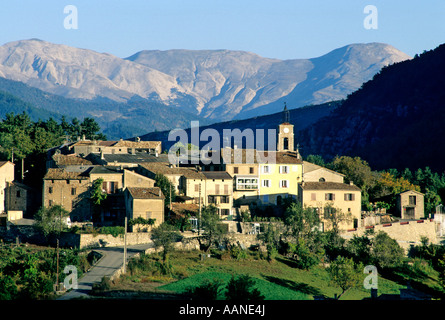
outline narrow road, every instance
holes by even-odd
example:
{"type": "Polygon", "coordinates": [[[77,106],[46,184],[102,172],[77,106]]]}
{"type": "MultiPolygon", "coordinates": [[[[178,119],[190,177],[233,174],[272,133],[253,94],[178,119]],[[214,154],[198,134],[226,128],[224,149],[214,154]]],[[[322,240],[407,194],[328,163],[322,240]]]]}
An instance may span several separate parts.
{"type": "MultiPolygon", "coordinates": [[[[123,266],[123,257],[124,247],[105,247],[94,250],[102,254],[102,258],[97,262],[95,266],[78,280],[78,289],[74,289],[64,294],[57,299],[60,300],[69,300],[75,298],[89,298],[89,293],[92,289],[93,284],[101,281],[104,276],[111,276],[123,266]]],[[[139,245],[127,246],[127,261],[133,256],[138,253],[143,252],[149,248],[153,248],[153,243],[143,244],[139,245]]]]}

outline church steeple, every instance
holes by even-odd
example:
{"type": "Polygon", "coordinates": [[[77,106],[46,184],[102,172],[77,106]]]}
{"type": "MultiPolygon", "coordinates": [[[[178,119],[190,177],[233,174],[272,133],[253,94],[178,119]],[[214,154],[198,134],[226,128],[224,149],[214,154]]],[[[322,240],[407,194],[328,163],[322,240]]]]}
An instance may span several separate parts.
{"type": "Polygon", "coordinates": [[[290,119],[290,115],[285,102],[285,104],[283,112],[283,121],[279,126],[278,136],[277,151],[294,151],[294,136],[293,125],[289,123],[290,119]]]}
{"type": "Polygon", "coordinates": [[[290,114],[288,109],[287,108],[286,102],[284,102],[283,118],[283,122],[281,123],[285,124],[289,123],[290,119],[290,114]]]}

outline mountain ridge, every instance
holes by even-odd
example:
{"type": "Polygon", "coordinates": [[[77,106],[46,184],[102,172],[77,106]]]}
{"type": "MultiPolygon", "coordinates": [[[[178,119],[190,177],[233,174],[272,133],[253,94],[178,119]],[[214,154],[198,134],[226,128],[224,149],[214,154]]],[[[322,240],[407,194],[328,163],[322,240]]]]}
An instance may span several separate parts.
{"type": "Polygon", "coordinates": [[[351,45],[357,53],[348,60],[337,59],[336,63],[342,62],[345,73],[341,74],[341,68],[325,69],[318,59],[331,56],[334,51],[313,59],[297,59],[283,60],[263,57],[251,52],[225,50],[142,50],[126,58],[120,58],[108,53],[101,53],[86,49],[81,49],[59,44],[55,44],[42,40],[31,39],[6,43],[0,47],[0,76],[9,79],[19,81],[48,92],[70,98],[91,100],[107,98],[119,102],[125,102],[136,98],[162,103],[214,121],[225,121],[278,112],[284,99],[295,107],[326,102],[343,98],[385,65],[411,58],[389,45],[376,43],[351,45]],[[311,77],[304,86],[309,74],[315,68],[319,73],[318,77],[311,77]],[[315,93],[310,90],[314,83],[321,86],[315,93]],[[318,80],[324,71],[325,85],[318,80]],[[302,95],[306,99],[297,99],[302,95]]]}

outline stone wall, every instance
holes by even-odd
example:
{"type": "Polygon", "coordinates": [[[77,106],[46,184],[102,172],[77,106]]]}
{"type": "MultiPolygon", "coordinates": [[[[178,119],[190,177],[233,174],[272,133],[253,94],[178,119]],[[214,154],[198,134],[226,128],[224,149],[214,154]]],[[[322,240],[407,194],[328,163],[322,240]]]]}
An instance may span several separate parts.
{"type": "Polygon", "coordinates": [[[407,252],[411,246],[420,245],[420,241],[423,236],[427,237],[431,243],[437,244],[438,242],[436,234],[436,225],[433,219],[429,219],[425,220],[415,220],[400,222],[390,223],[353,229],[347,231],[342,233],[341,236],[346,239],[351,239],[354,235],[361,236],[369,229],[374,229],[375,233],[382,231],[386,232],[389,236],[397,241],[402,248],[407,252]]]}

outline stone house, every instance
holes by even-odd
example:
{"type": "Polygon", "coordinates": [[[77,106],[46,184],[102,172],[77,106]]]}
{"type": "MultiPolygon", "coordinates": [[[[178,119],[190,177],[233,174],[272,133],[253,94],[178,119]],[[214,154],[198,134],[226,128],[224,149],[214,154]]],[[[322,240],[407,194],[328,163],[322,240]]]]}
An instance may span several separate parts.
{"type": "Polygon", "coordinates": [[[304,182],[299,185],[299,192],[298,199],[302,206],[314,208],[320,215],[322,222],[322,230],[325,231],[329,230],[332,226],[328,218],[341,211],[348,219],[340,223],[339,228],[342,230],[352,229],[357,227],[361,218],[361,189],[354,185],[336,182],[304,182]]]}
{"type": "Polygon", "coordinates": [[[420,219],[425,217],[424,208],[424,194],[413,190],[408,190],[397,195],[397,210],[400,215],[401,219],[416,220],[420,219]]]}
{"type": "Polygon", "coordinates": [[[70,213],[70,217],[72,221],[91,221],[92,217],[92,212],[91,203],[89,199],[91,183],[88,171],[67,171],[61,168],[50,168],[47,172],[43,179],[42,206],[46,207],[50,207],[54,205],[60,205],[70,213]]]}
{"type": "Polygon", "coordinates": [[[146,163],[144,164],[139,164],[138,172],[153,179],[159,174],[166,176],[173,185],[177,195],[184,196],[193,199],[195,204],[199,204],[199,198],[201,195],[201,205],[205,206],[210,205],[216,206],[221,217],[226,217],[231,215],[233,204],[233,180],[231,175],[224,171],[201,171],[194,167],[179,167],[169,164],[152,163],[150,164],[146,163]]]}
{"type": "MultiPolygon", "coordinates": [[[[153,227],[157,227],[164,222],[164,204],[165,198],[161,191],[161,189],[157,187],[148,188],[138,187],[127,187],[124,192],[126,215],[128,219],[135,219],[139,217],[146,219],[156,219],[153,227]]],[[[129,227],[130,231],[134,231],[133,227],[129,227]]],[[[136,226],[134,228],[144,227],[142,226],[136,226]]]]}
{"type": "Polygon", "coordinates": [[[303,161],[303,182],[332,182],[343,183],[345,175],[315,164],[311,163],[307,161],[303,161]]]}
{"type": "Polygon", "coordinates": [[[127,187],[154,187],[154,180],[131,171],[120,167],[90,166],[87,167],[79,166],[78,167],[64,168],[50,168],[44,177],[43,182],[43,206],[48,207],[55,205],[60,205],[70,212],[70,217],[72,221],[94,221],[101,224],[122,224],[126,212],[123,194],[123,190],[127,187]],[[98,179],[103,179],[102,187],[102,191],[107,193],[107,198],[101,207],[100,212],[96,212],[97,216],[93,217],[94,209],[90,199],[90,193],[93,182],[98,179]]]}
{"type": "Polygon", "coordinates": [[[14,166],[15,166],[12,162],[8,161],[0,161],[0,213],[4,213],[7,209],[6,204],[6,198],[7,200],[6,191],[8,185],[14,181],[14,166]]]}

